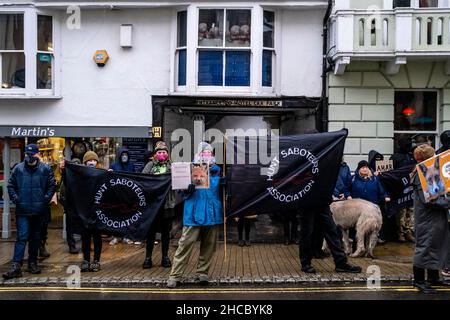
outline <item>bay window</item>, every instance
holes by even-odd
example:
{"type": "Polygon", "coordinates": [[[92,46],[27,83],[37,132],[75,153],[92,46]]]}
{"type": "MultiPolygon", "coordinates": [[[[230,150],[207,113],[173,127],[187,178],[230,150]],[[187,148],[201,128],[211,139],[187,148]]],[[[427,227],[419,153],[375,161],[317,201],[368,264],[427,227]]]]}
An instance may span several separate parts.
{"type": "Polygon", "coordinates": [[[54,36],[54,19],[52,15],[41,13],[34,9],[23,9],[16,11],[4,9],[0,12],[0,74],[1,78],[0,97],[5,96],[25,96],[29,97],[38,96],[50,96],[54,95],[55,77],[54,36]]]}
{"type": "Polygon", "coordinates": [[[250,86],[251,26],[251,10],[243,9],[199,9],[198,37],[198,86],[223,86],[234,87],[239,86],[243,87],[250,86]]]}

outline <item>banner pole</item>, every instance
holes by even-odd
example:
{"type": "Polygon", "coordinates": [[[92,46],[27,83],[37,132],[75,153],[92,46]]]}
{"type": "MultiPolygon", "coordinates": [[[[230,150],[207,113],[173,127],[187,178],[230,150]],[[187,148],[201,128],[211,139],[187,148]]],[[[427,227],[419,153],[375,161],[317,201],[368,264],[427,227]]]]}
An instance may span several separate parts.
{"type": "MultiPolygon", "coordinates": [[[[226,224],[227,226],[226,206],[226,186],[223,191],[223,204],[224,224],[224,261],[227,261],[227,229],[226,224]]],[[[224,148],[223,146],[224,154],[224,176],[226,179],[226,148],[227,140],[227,136],[225,133],[224,138],[224,148]]]]}

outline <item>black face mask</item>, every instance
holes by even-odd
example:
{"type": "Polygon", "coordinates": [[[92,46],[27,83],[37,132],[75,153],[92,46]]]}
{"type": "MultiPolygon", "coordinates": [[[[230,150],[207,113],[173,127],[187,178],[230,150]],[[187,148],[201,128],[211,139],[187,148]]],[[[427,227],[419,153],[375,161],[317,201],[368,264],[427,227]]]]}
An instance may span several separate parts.
{"type": "Polygon", "coordinates": [[[24,158],[25,163],[29,166],[35,166],[37,164],[38,158],[30,155],[25,155],[25,160],[24,158]]]}

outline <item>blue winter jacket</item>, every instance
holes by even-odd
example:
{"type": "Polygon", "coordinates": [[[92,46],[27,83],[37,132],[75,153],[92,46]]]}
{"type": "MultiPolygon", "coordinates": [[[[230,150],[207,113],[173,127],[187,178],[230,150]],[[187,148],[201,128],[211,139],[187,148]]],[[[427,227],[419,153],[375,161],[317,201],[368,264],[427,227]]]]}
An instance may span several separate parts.
{"type": "Polygon", "coordinates": [[[223,224],[223,210],[220,195],[220,170],[217,165],[214,165],[214,169],[219,172],[214,175],[210,175],[210,189],[197,189],[192,194],[188,195],[184,203],[183,226],[209,226],[223,224]]]}
{"type": "Polygon", "coordinates": [[[8,184],[8,192],[11,200],[16,206],[15,211],[16,215],[28,216],[43,215],[48,213],[50,202],[55,192],[56,184],[54,174],[50,167],[38,160],[36,167],[30,167],[23,162],[17,165],[12,172],[8,184]]]}
{"type": "Polygon", "coordinates": [[[358,198],[366,200],[378,205],[383,202],[388,195],[384,189],[378,178],[374,175],[369,179],[364,179],[358,174],[360,173],[355,173],[352,183],[351,194],[353,198],[358,198]]]}
{"type": "Polygon", "coordinates": [[[119,148],[116,154],[116,159],[114,163],[109,168],[115,171],[130,172],[135,172],[134,166],[130,162],[130,154],[128,149],[126,148],[119,148]],[[123,153],[128,153],[129,158],[127,162],[125,163],[121,162],[121,157],[123,153]]]}
{"type": "Polygon", "coordinates": [[[351,196],[350,189],[351,191],[352,181],[352,177],[350,169],[348,165],[344,162],[343,162],[340,167],[339,173],[333,194],[335,197],[339,197],[339,195],[343,194],[346,198],[350,196],[351,196]]]}

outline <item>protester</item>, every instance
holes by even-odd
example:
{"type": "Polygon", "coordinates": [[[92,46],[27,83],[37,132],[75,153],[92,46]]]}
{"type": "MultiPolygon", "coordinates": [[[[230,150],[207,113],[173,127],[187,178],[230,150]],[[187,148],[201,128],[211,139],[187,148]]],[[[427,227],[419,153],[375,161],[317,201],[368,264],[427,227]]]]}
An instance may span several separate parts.
{"type": "MultiPolygon", "coordinates": [[[[96,228],[95,221],[90,225],[84,225],[82,232],[82,242],[83,260],[80,267],[81,272],[85,272],[89,271],[94,272],[100,271],[101,267],[100,263],[102,247],[102,237],[101,232],[96,228]],[[91,245],[92,239],[94,246],[94,258],[91,264],[91,245]]],[[[92,151],[87,151],[83,158],[83,164],[89,167],[94,168],[100,168],[98,155],[92,151]]]]}
{"type": "Polygon", "coordinates": [[[294,244],[299,244],[298,233],[298,219],[297,212],[293,211],[291,212],[286,212],[281,215],[282,220],[283,222],[284,240],[284,244],[287,245],[294,244]]]}
{"type": "MultiPolygon", "coordinates": [[[[134,166],[133,165],[130,161],[130,155],[128,149],[123,147],[117,150],[115,162],[111,164],[110,169],[111,170],[115,171],[128,172],[135,172],[134,166]]],[[[129,244],[133,244],[134,242],[132,240],[125,238],[122,239],[117,237],[113,237],[109,244],[112,245],[116,245],[118,242],[123,241],[123,243],[129,244]]],[[[138,245],[141,242],[137,242],[138,245]]]]}
{"type": "MultiPolygon", "coordinates": [[[[415,216],[416,244],[413,262],[414,279],[413,285],[421,291],[428,293],[435,291],[434,286],[450,285],[448,282],[440,280],[439,276],[439,272],[445,265],[449,249],[449,234],[447,225],[448,221],[449,200],[444,195],[427,203],[425,200],[421,183],[416,169],[412,175],[412,182],[414,189],[414,202],[415,216]],[[427,282],[425,279],[425,270],[427,270],[427,282]]],[[[420,163],[434,156],[435,150],[430,146],[426,144],[417,147],[414,152],[414,157],[417,162],[420,163]]]]}
{"type": "Polygon", "coordinates": [[[333,194],[333,198],[334,196],[335,200],[339,200],[352,199],[351,195],[351,191],[352,179],[351,171],[347,163],[342,160],[339,171],[339,174],[337,179],[335,188],[333,194]]]}
{"type": "Polygon", "coordinates": [[[376,168],[376,162],[378,161],[382,161],[384,160],[384,156],[378,152],[374,150],[372,150],[369,152],[368,159],[368,165],[369,167],[376,176],[380,173],[376,168]]]}
{"type": "Polygon", "coordinates": [[[28,241],[28,272],[35,274],[41,273],[41,270],[37,263],[40,244],[40,236],[42,227],[49,210],[50,202],[55,192],[56,186],[56,182],[53,172],[50,167],[40,161],[38,157],[39,149],[36,144],[28,144],[25,149],[25,160],[15,167],[8,182],[8,190],[11,201],[16,205],[15,215],[16,213],[17,237],[14,250],[14,254],[10,270],[2,275],[4,279],[10,279],[17,278],[22,276],[22,267],[26,246],[28,241]]]}
{"type": "MultiPolygon", "coordinates": [[[[179,241],[179,245],[174,257],[173,264],[169,279],[166,287],[173,288],[179,285],[180,279],[187,267],[188,262],[197,239],[200,239],[200,252],[197,267],[197,274],[202,285],[207,285],[209,281],[208,276],[208,272],[216,249],[218,234],[220,229],[220,225],[223,224],[223,210],[220,198],[220,185],[224,183],[224,179],[220,177],[220,168],[216,165],[211,145],[205,142],[201,142],[198,148],[198,152],[194,159],[194,163],[209,163],[210,178],[209,179],[210,184],[208,189],[195,189],[195,185],[191,184],[185,193],[185,197],[183,217],[183,228],[182,235],[179,241]]],[[[193,183],[201,185],[204,181],[205,177],[196,179],[193,183]]]]}
{"type": "MultiPolygon", "coordinates": [[[[77,230],[81,229],[80,225],[82,224],[75,220],[76,218],[66,214],[66,239],[69,249],[69,254],[77,254],[81,251],[76,247],[76,241],[74,235],[76,234],[77,230]]],[[[65,209],[66,202],[66,198],[65,175],[65,162],[61,160],[60,167],[62,179],[60,186],[59,201],[65,209]]],[[[75,158],[71,160],[75,164],[81,165],[81,159],[75,158]]]]}
{"type": "MultiPolygon", "coordinates": [[[[450,130],[446,130],[440,135],[440,139],[441,147],[437,150],[436,154],[440,154],[450,149],[450,130]]],[[[448,257],[445,268],[443,269],[442,274],[446,277],[450,277],[450,252],[449,250],[448,257]]],[[[449,212],[448,219],[448,223],[449,231],[450,233],[450,210],[449,212]]]]}
{"type": "MultiPolygon", "coordinates": [[[[143,269],[148,269],[152,267],[152,256],[156,234],[158,230],[161,232],[161,238],[162,258],[161,265],[166,268],[172,267],[172,265],[168,255],[170,240],[170,234],[172,226],[172,221],[175,215],[174,210],[176,202],[175,193],[170,189],[165,200],[165,202],[157,214],[148,233],[146,243],[146,257],[143,264],[143,269]]],[[[168,148],[165,142],[161,141],[156,143],[155,154],[152,161],[145,166],[142,173],[159,175],[160,174],[169,174],[171,171],[171,162],[168,148]]]]}
{"type": "MultiPolygon", "coordinates": [[[[396,215],[397,229],[398,240],[401,242],[415,242],[414,233],[414,211],[413,207],[407,207],[399,210],[396,215]]],[[[416,163],[413,156],[412,151],[412,140],[409,138],[403,138],[399,140],[399,152],[393,154],[390,159],[393,161],[393,168],[398,169],[403,167],[410,166],[416,163]]]]}
{"type": "Polygon", "coordinates": [[[351,190],[352,198],[358,198],[366,200],[380,206],[385,202],[389,202],[390,198],[384,189],[377,176],[375,176],[373,172],[370,168],[368,162],[364,160],[359,162],[353,178],[352,183],[351,190]]]}
{"type": "Polygon", "coordinates": [[[245,246],[251,246],[250,237],[251,224],[252,220],[256,220],[257,216],[258,215],[248,215],[248,216],[236,218],[238,230],[238,246],[242,247],[245,246]],[[244,228],[245,229],[245,235],[244,233],[244,228]]]}

